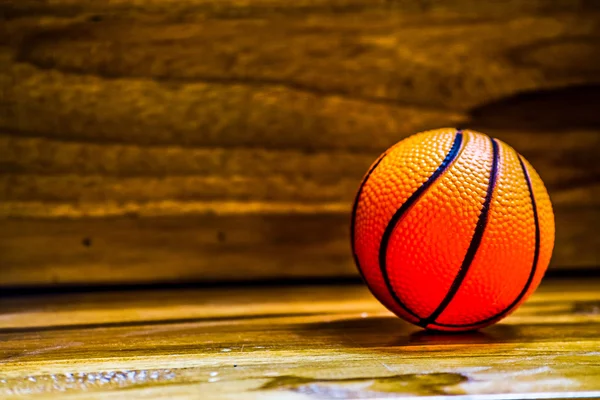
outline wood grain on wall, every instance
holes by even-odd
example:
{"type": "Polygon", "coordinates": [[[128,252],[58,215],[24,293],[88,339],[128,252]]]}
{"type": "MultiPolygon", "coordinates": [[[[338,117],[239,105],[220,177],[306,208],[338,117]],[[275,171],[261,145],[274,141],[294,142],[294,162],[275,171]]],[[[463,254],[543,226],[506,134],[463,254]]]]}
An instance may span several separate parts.
{"type": "Polygon", "coordinates": [[[90,2],[81,0],[5,1],[0,6],[4,18],[0,27],[0,285],[64,283],[204,280],[355,275],[348,247],[347,223],[351,200],[368,165],[388,146],[417,131],[445,126],[462,126],[482,131],[508,142],[532,162],[548,186],[557,215],[557,241],[553,267],[593,267],[599,263],[600,237],[596,233],[600,215],[600,139],[600,6],[588,1],[528,1],[478,2],[465,0],[376,2],[356,0],[213,2],[199,0],[90,2]]]}

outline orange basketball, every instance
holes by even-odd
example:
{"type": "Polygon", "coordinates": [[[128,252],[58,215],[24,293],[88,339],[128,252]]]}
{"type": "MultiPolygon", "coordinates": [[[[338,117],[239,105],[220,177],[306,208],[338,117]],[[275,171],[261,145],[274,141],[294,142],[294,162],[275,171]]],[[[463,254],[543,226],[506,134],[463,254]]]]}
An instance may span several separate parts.
{"type": "Polygon", "coordinates": [[[477,329],[495,323],[515,310],[538,286],[549,264],[554,242],[554,218],[550,199],[542,181],[531,165],[511,147],[500,141],[471,130],[439,129],[416,134],[394,145],[375,161],[360,185],[353,208],[351,226],[351,243],[357,267],[374,296],[390,310],[407,321],[425,328],[448,331],[461,331],[477,329]]]}

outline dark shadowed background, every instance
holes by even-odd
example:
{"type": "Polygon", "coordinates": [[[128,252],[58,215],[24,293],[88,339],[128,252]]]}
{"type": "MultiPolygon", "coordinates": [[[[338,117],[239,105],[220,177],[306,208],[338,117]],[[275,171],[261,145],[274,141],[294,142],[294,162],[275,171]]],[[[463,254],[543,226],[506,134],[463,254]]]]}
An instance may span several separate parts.
{"type": "Polygon", "coordinates": [[[157,0],[94,2],[83,0],[7,0],[0,2],[0,170],[0,286],[100,283],[185,282],[357,276],[349,248],[349,216],[353,196],[368,166],[386,148],[410,134],[431,128],[457,126],[479,130],[511,144],[532,163],[545,181],[555,207],[557,231],[553,270],[598,268],[600,246],[600,1],[483,1],[253,0],[249,1],[157,0]]]}

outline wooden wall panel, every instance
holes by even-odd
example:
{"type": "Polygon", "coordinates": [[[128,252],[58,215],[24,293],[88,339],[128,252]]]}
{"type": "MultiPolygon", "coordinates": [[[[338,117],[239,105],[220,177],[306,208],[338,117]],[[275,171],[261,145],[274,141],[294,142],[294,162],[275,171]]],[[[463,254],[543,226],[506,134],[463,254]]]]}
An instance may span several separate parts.
{"type": "MultiPolygon", "coordinates": [[[[171,217],[133,217],[70,219],[12,219],[4,221],[0,236],[0,253],[3,259],[2,284],[17,286],[25,282],[31,284],[103,284],[118,283],[186,282],[227,280],[238,281],[265,279],[292,279],[305,278],[358,277],[350,252],[348,233],[348,219],[345,213],[310,212],[274,215],[202,215],[171,217]]],[[[561,212],[557,217],[557,244],[553,259],[554,267],[588,268],[597,264],[600,236],[591,234],[581,220],[594,226],[600,226],[600,210],[580,212],[575,211],[561,212]]]]}
{"type": "Polygon", "coordinates": [[[0,285],[69,283],[244,279],[355,275],[347,243],[347,222],[352,197],[368,165],[388,146],[417,131],[446,126],[459,126],[482,130],[509,143],[528,158],[548,185],[557,216],[557,244],[552,268],[595,268],[600,254],[597,230],[600,211],[600,114],[600,7],[591,1],[399,1],[329,0],[218,2],[200,0],[89,2],[81,0],[1,2],[0,50],[0,285]],[[80,244],[90,237],[91,246],[80,244]]]}

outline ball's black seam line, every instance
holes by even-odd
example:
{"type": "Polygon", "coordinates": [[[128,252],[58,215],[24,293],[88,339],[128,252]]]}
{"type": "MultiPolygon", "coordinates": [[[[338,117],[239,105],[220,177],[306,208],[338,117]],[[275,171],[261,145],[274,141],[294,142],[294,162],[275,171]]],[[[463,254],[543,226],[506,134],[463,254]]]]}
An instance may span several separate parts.
{"type": "Polygon", "coordinates": [[[443,161],[429,178],[413,193],[409,197],[394,214],[388,223],[381,240],[379,252],[379,264],[384,282],[391,296],[398,305],[409,314],[420,320],[419,316],[405,305],[394,290],[389,279],[386,262],[387,250],[391,236],[397,224],[402,217],[409,209],[423,194],[442,174],[456,158],[459,153],[463,140],[463,134],[461,130],[457,130],[455,138],[451,148],[443,161]]]}
{"type": "Polygon", "coordinates": [[[535,244],[533,261],[529,276],[522,290],[512,303],[501,311],[490,317],[475,323],[463,324],[447,324],[435,323],[435,325],[446,327],[464,328],[473,327],[489,322],[501,317],[513,309],[513,307],[521,301],[530,288],[536,273],[538,265],[540,248],[541,236],[537,207],[529,173],[523,161],[521,156],[517,154],[524,176],[528,188],[533,211],[535,230],[535,244]]]}
{"type": "Polygon", "coordinates": [[[368,171],[360,185],[355,198],[352,211],[351,218],[351,224],[350,228],[351,234],[351,247],[354,260],[360,275],[364,282],[367,283],[365,278],[357,255],[355,249],[355,233],[356,215],[361,194],[365,185],[372,173],[377,167],[387,154],[388,153],[384,153],[373,165],[369,171],[368,171]]]}
{"type": "Polygon", "coordinates": [[[420,320],[417,325],[424,327],[434,322],[447,307],[450,303],[458,291],[468,272],[481,243],[488,220],[490,206],[496,184],[498,167],[499,155],[498,145],[495,140],[491,139],[493,153],[492,164],[487,191],[486,195],[470,244],[457,274],[444,298],[434,311],[427,317],[420,320]]]}

